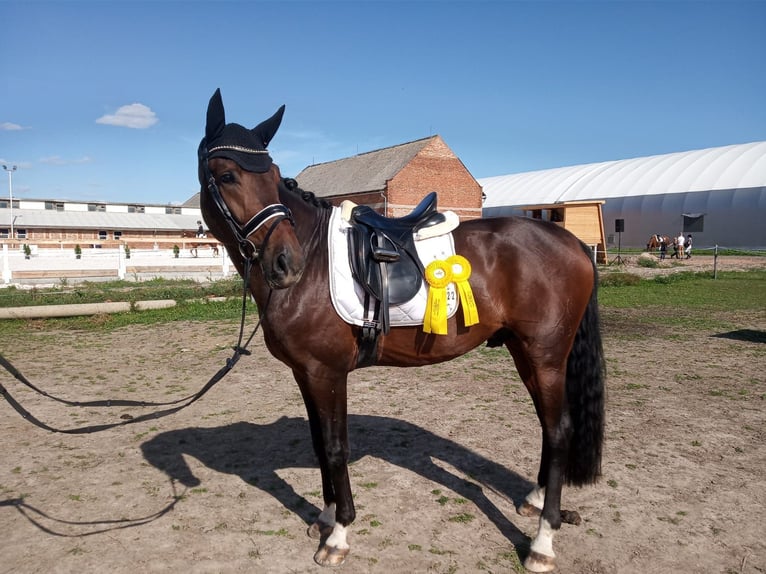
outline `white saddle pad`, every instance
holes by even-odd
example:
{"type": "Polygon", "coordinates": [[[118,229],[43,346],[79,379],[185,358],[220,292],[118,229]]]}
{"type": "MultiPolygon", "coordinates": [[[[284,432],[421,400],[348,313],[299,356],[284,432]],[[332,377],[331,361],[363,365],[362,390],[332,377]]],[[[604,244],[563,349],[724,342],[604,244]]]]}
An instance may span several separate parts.
{"type": "MultiPolygon", "coordinates": [[[[361,326],[364,324],[364,290],[352,277],[348,251],[348,231],[351,227],[341,216],[341,208],[334,207],[330,220],[328,236],[330,293],[333,304],[340,317],[348,323],[361,326]]],[[[397,306],[390,306],[389,313],[391,326],[407,326],[422,325],[427,301],[427,283],[424,278],[420,291],[412,300],[397,306]]],[[[454,243],[451,232],[440,236],[415,241],[417,252],[424,266],[435,260],[443,260],[455,254],[454,243]]],[[[453,282],[447,286],[448,317],[453,316],[458,306],[457,293],[453,282]]]]}

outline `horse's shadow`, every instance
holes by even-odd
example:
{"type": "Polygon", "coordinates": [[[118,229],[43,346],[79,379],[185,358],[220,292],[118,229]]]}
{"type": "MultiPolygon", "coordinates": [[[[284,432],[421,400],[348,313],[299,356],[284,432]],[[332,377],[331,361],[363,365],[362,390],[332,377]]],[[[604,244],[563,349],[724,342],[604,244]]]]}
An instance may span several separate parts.
{"type": "MultiPolygon", "coordinates": [[[[213,428],[188,428],[162,433],[141,445],[143,455],[148,462],[185,486],[192,487],[200,484],[182,455],[192,456],[211,469],[240,476],[242,480],[267,492],[309,524],[316,518],[317,508],[277,475],[277,470],[284,468],[317,468],[317,487],[320,483],[318,466],[312,449],[307,420],[283,417],[274,422],[262,425],[244,422],[213,428]]],[[[446,488],[473,502],[515,546],[526,544],[528,539],[483,492],[486,488],[512,500],[516,507],[533,485],[521,476],[459,444],[434,434],[414,424],[388,417],[349,415],[349,428],[352,462],[367,456],[373,456],[413,472],[446,488]],[[433,461],[439,459],[473,480],[467,480],[443,468],[433,461]]]]}

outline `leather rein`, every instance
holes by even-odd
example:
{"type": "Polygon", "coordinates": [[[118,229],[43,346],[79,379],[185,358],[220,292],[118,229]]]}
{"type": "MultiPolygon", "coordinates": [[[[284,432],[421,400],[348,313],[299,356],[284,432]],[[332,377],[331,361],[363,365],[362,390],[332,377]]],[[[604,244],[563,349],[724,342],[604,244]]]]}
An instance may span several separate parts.
{"type": "Polygon", "coordinates": [[[252,354],[247,348],[258,330],[264,318],[271,299],[271,288],[258,322],[243,345],[247,301],[252,267],[258,260],[274,230],[283,220],[287,220],[294,226],[295,222],[289,209],[282,204],[272,204],[267,206],[250,219],[245,225],[240,225],[233,216],[223,199],[213,176],[208,167],[207,149],[203,149],[200,158],[207,184],[207,189],[216,207],[238,242],[240,253],[244,258],[242,308],[238,341],[233,348],[234,353],[198,392],[178,400],[166,402],[151,402],[127,400],[72,401],[54,396],[40,389],[33,384],[0,353],[0,365],[20,382],[37,393],[47,398],[70,406],[85,407],[171,407],[166,409],[134,417],[128,414],[122,415],[119,422],[64,429],[56,428],[41,421],[28,411],[0,383],[0,395],[26,420],[42,429],[57,433],[68,434],[87,434],[106,430],[117,427],[160,418],[173,414],[189,406],[201,398],[234,367],[242,355],[252,354]],[[256,246],[248,237],[270,221],[271,224],[260,246],[256,246]]]}

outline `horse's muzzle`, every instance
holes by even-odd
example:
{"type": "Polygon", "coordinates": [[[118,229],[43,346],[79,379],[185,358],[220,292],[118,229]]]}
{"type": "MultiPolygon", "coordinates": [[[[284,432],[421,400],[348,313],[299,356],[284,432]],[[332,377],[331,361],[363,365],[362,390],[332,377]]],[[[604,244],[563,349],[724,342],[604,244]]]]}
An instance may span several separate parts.
{"type": "Polygon", "coordinates": [[[261,263],[264,276],[270,287],[274,289],[281,289],[290,287],[299,281],[303,274],[305,263],[302,253],[299,251],[292,250],[286,247],[282,247],[262,258],[261,263]]]}

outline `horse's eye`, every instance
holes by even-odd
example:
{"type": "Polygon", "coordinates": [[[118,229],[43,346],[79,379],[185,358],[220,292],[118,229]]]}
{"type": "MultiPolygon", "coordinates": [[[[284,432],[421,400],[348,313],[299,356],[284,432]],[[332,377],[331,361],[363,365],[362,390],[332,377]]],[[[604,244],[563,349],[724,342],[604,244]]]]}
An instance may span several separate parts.
{"type": "Polygon", "coordinates": [[[229,172],[224,172],[220,177],[220,182],[223,184],[229,184],[235,182],[233,173],[229,172]]]}

